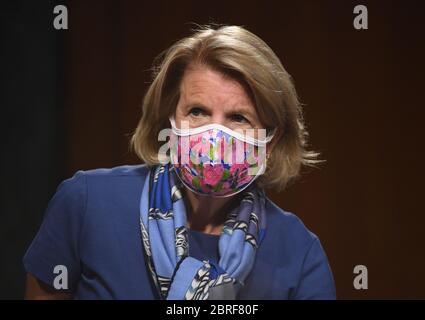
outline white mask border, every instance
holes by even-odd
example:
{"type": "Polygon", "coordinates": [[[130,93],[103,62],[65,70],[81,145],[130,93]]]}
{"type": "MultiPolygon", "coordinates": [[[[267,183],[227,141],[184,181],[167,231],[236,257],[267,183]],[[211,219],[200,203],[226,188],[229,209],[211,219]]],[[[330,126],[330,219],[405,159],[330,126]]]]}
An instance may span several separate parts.
{"type": "Polygon", "coordinates": [[[235,131],[227,127],[220,124],[214,123],[194,128],[180,129],[176,127],[174,116],[169,118],[171,124],[173,133],[179,136],[188,136],[197,134],[213,129],[217,129],[222,131],[238,139],[238,140],[258,146],[264,146],[273,139],[277,129],[275,127],[271,134],[267,135],[265,139],[261,140],[251,137],[235,131]]]}

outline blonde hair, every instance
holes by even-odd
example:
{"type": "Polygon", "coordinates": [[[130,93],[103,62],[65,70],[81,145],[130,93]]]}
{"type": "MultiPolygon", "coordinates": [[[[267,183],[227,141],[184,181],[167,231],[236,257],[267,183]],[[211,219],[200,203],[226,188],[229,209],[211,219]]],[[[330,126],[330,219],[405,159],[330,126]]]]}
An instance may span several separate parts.
{"type": "Polygon", "coordinates": [[[212,68],[242,83],[253,100],[260,120],[267,128],[278,127],[278,133],[273,139],[273,148],[267,163],[267,170],[256,182],[263,188],[273,188],[277,191],[283,190],[289,181],[298,176],[302,165],[312,166],[321,161],[317,160],[318,153],[306,150],[307,132],[304,125],[301,105],[298,99],[292,79],[270,47],[256,35],[239,26],[221,26],[217,28],[204,26],[196,30],[193,35],[180,40],[158,56],[154,65],[153,80],[144,97],[142,107],[142,116],[131,138],[130,144],[137,156],[149,166],[159,164],[158,151],[163,142],[158,142],[158,134],[162,129],[170,127],[168,117],[174,113],[179,99],[179,86],[185,70],[190,65],[199,63],[212,68]]]}

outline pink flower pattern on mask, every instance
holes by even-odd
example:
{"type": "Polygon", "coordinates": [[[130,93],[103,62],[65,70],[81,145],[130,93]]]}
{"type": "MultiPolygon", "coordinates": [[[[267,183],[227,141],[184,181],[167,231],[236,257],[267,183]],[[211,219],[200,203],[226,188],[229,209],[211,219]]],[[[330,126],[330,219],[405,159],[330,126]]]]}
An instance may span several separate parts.
{"type": "Polygon", "coordinates": [[[257,178],[255,174],[250,174],[250,168],[257,168],[257,165],[265,163],[265,159],[260,159],[264,153],[259,152],[260,147],[248,144],[237,139],[223,131],[216,129],[211,129],[204,132],[190,136],[180,137],[172,133],[170,139],[170,158],[177,174],[184,184],[195,192],[202,194],[218,196],[226,196],[234,194],[244,189],[257,178]],[[238,156],[235,155],[239,152],[238,156]]]}
{"type": "Polygon", "coordinates": [[[224,170],[222,165],[207,165],[203,167],[203,169],[204,183],[209,185],[212,186],[216,185],[221,181],[223,174],[223,170],[224,170]]]}

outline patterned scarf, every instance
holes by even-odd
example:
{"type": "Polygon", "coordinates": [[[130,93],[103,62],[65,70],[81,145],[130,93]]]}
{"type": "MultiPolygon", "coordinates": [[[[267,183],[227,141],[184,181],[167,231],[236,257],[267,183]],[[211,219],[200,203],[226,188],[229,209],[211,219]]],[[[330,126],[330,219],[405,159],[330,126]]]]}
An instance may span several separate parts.
{"type": "Polygon", "coordinates": [[[256,251],[265,234],[265,193],[254,185],[244,191],[239,206],[230,212],[224,225],[219,241],[219,262],[209,261],[201,261],[189,256],[188,235],[186,225],[186,211],[182,194],[183,187],[172,166],[168,165],[163,166],[159,165],[152,168],[145,181],[140,203],[140,222],[142,239],[146,261],[150,272],[161,299],[178,300],[235,299],[240,288],[253,267],[256,251]]]}

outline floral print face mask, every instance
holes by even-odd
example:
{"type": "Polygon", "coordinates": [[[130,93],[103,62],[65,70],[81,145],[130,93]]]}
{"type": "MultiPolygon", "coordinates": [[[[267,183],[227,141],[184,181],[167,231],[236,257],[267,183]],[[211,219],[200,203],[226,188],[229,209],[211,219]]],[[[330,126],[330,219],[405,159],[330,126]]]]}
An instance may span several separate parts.
{"type": "Polygon", "coordinates": [[[195,128],[183,127],[178,129],[175,124],[174,118],[170,118],[172,129],[169,142],[171,162],[179,178],[186,187],[198,194],[216,197],[226,197],[234,195],[248,187],[260,175],[266,170],[266,144],[272,139],[274,134],[267,136],[264,129],[251,129],[244,132],[235,131],[219,124],[211,124],[195,128]]]}

